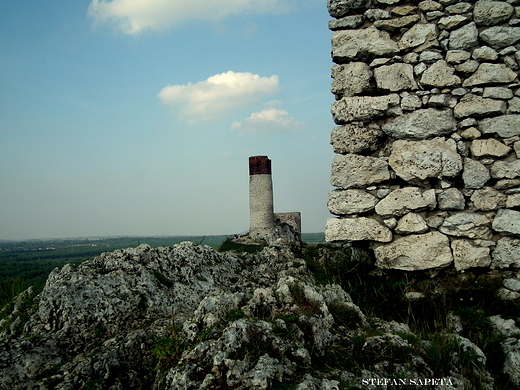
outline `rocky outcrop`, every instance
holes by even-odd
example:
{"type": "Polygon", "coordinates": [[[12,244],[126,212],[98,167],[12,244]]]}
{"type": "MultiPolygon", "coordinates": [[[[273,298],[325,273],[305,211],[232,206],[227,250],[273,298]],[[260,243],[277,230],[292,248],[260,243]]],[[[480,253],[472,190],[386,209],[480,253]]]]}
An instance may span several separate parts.
{"type": "Polygon", "coordinates": [[[416,269],[451,267],[456,270],[518,267],[516,239],[520,238],[520,87],[518,76],[520,68],[520,9],[514,0],[436,1],[404,2],[400,0],[330,1],[328,5],[331,16],[337,18],[332,35],[333,82],[332,91],[336,99],[332,107],[333,120],[340,126],[333,130],[331,140],[335,154],[331,184],[339,189],[330,193],[329,209],[336,217],[327,222],[327,239],[340,242],[370,240],[381,268],[416,269]],[[418,236],[436,238],[435,245],[442,243],[443,260],[427,261],[415,253],[418,236]],[[392,237],[392,242],[381,241],[381,234],[371,234],[381,226],[387,228],[392,237]],[[355,218],[369,222],[363,233],[353,231],[363,226],[355,218]]]}

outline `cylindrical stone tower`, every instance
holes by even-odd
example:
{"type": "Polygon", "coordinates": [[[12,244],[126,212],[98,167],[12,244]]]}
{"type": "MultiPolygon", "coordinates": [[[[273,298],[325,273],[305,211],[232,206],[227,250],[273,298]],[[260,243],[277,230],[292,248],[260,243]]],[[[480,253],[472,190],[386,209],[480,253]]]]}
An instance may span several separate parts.
{"type": "Polygon", "coordinates": [[[249,158],[249,172],[250,176],[249,187],[250,213],[250,236],[263,236],[269,230],[274,229],[275,225],[274,217],[273,198],[272,180],[271,171],[271,160],[266,156],[253,156],[249,158]]]}

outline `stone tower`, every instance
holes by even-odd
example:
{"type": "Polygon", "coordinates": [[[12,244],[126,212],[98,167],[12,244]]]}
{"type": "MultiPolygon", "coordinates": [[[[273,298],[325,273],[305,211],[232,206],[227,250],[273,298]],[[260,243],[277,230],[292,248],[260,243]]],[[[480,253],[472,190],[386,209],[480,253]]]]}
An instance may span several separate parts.
{"type": "Polygon", "coordinates": [[[253,238],[261,238],[274,229],[275,225],[273,201],[273,194],[271,170],[271,160],[266,156],[253,156],[249,158],[249,190],[250,212],[250,236],[253,238]]]}

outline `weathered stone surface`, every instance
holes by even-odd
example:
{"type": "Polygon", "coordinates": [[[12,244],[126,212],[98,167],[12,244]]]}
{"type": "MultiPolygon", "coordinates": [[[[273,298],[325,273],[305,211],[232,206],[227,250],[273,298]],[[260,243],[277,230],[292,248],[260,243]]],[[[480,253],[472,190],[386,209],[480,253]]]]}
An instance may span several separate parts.
{"type": "Polygon", "coordinates": [[[328,208],[331,213],[337,215],[344,215],[362,213],[367,212],[374,209],[375,205],[378,203],[378,199],[374,196],[362,190],[334,190],[329,192],[328,208]]]}
{"type": "Polygon", "coordinates": [[[506,234],[520,235],[520,212],[512,210],[504,209],[500,209],[497,213],[493,221],[492,227],[495,231],[506,234]]]}
{"type": "Polygon", "coordinates": [[[504,83],[508,83],[514,80],[517,76],[515,72],[503,64],[483,63],[477,68],[475,73],[463,82],[463,87],[468,87],[483,86],[491,84],[504,83]]]}
{"type": "Polygon", "coordinates": [[[480,39],[482,40],[490,46],[495,49],[501,49],[516,44],[520,39],[520,27],[495,26],[482,31],[479,35],[480,39]]]}
{"type": "Polygon", "coordinates": [[[381,159],[373,157],[366,157],[353,154],[335,156],[332,166],[331,184],[336,187],[348,189],[358,187],[365,186],[381,182],[389,179],[390,175],[387,162],[381,159]]]}
{"type": "Polygon", "coordinates": [[[490,187],[485,188],[476,190],[471,197],[475,210],[489,211],[504,207],[506,200],[506,196],[500,192],[495,189],[490,187]]]}
{"type": "Polygon", "coordinates": [[[478,125],[478,129],[484,134],[492,134],[496,133],[503,138],[508,138],[520,135],[520,115],[505,115],[495,118],[490,118],[481,120],[478,125]]]}
{"type": "Polygon", "coordinates": [[[425,86],[437,87],[440,88],[457,86],[461,84],[461,79],[453,73],[456,71],[453,67],[449,66],[445,60],[439,60],[428,68],[422,75],[420,83],[425,86]]]}
{"type": "Polygon", "coordinates": [[[376,266],[385,269],[396,269],[408,271],[422,270],[442,267],[446,267],[454,260],[449,245],[449,241],[446,236],[438,232],[430,232],[425,234],[407,236],[400,238],[389,244],[379,246],[374,250],[376,258],[376,266]]]}
{"type": "Polygon", "coordinates": [[[330,16],[334,18],[340,18],[355,12],[363,12],[370,5],[371,1],[369,0],[327,0],[327,6],[330,16]]]}
{"type": "Polygon", "coordinates": [[[471,241],[462,239],[463,240],[454,240],[451,244],[453,255],[455,268],[459,271],[475,267],[488,267],[491,263],[491,259],[489,255],[490,249],[486,247],[481,247],[474,245],[471,241]]]}
{"type": "Polygon", "coordinates": [[[519,279],[515,279],[509,278],[503,280],[503,286],[511,291],[520,292],[520,281],[519,279]]]}
{"type": "Polygon", "coordinates": [[[454,65],[455,69],[459,72],[464,74],[467,75],[474,73],[477,69],[479,65],[479,62],[474,60],[468,60],[464,62],[463,63],[454,65]]]}
{"type": "Polygon", "coordinates": [[[422,139],[451,134],[456,130],[457,123],[452,114],[451,110],[440,110],[429,108],[427,109],[417,110],[408,114],[396,118],[383,125],[382,130],[391,137],[399,139],[422,139]],[[435,126],[431,125],[435,122],[435,126]]]}
{"type": "Polygon", "coordinates": [[[393,236],[389,229],[373,219],[362,217],[348,219],[344,218],[329,218],[326,225],[325,232],[327,242],[344,241],[367,241],[390,242],[393,236]]]}
{"type": "Polygon", "coordinates": [[[471,55],[472,54],[464,50],[449,50],[446,54],[446,61],[449,63],[459,64],[470,59],[471,55]]]}
{"type": "Polygon", "coordinates": [[[435,1],[430,0],[426,0],[421,2],[420,2],[418,6],[421,11],[424,12],[438,11],[442,9],[442,5],[439,3],[435,1]]]}
{"type": "Polygon", "coordinates": [[[512,179],[520,177],[520,160],[516,160],[512,162],[500,161],[496,161],[491,167],[490,171],[493,178],[503,179],[504,178],[508,179],[512,179]]]}
{"type": "Polygon", "coordinates": [[[465,199],[462,193],[458,189],[454,188],[450,188],[438,194],[437,199],[439,209],[444,210],[464,210],[465,206],[465,199]]]}
{"type": "Polygon", "coordinates": [[[436,138],[432,140],[416,141],[405,141],[403,140],[395,141],[392,146],[392,152],[389,159],[389,164],[399,177],[410,182],[416,179],[423,180],[430,177],[454,177],[462,170],[462,160],[457,151],[456,143],[451,139],[446,141],[442,138],[436,138]]]}
{"type": "Polygon", "coordinates": [[[497,60],[498,56],[498,53],[493,49],[487,46],[482,46],[482,47],[475,49],[472,54],[472,58],[478,61],[493,61],[497,60]]]}
{"type": "Polygon", "coordinates": [[[414,90],[418,88],[414,78],[412,64],[397,63],[391,65],[378,67],[374,71],[374,75],[378,89],[387,90],[393,92],[404,90],[414,90]]]}
{"type": "Polygon", "coordinates": [[[451,30],[455,28],[460,27],[468,21],[468,18],[462,15],[450,15],[452,16],[443,17],[439,19],[438,24],[439,28],[446,30],[451,30]]]}
{"type": "Polygon", "coordinates": [[[493,253],[493,266],[496,268],[507,268],[512,265],[516,268],[520,268],[520,239],[512,237],[502,237],[497,243],[497,245],[493,253]]]}
{"type": "Polygon", "coordinates": [[[387,111],[391,108],[399,105],[400,101],[399,95],[395,94],[390,95],[370,97],[360,97],[356,96],[352,97],[345,97],[332,104],[332,114],[336,124],[343,124],[354,121],[367,121],[379,117],[388,115],[387,111]]]}
{"type": "Polygon", "coordinates": [[[472,141],[470,149],[473,156],[476,157],[482,157],[486,156],[497,157],[503,157],[507,155],[512,149],[508,146],[497,140],[493,139],[477,139],[472,141]]]}
{"type": "Polygon", "coordinates": [[[453,236],[464,237],[475,239],[490,239],[492,235],[490,227],[490,219],[484,215],[468,212],[462,213],[455,214],[447,218],[439,228],[439,231],[445,234],[453,236]]]}
{"type": "Polygon", "coordinates": [[[462,97],[454,109],[454,114],[456,118],[464,118],[470,116],[484,116],[501,114],[505,113],[507,106],[505,102],[500,100],[489,99],[483,98],[480,96],[472,94],[467,94],[462,97]]]}
{"type": "Polygon", "coordinates": [[[371,21],[374,21],[384,19],[390,19],[391,15],[389,11],[380,9],[367,9],[369,10],[365,11],[364,16],[371,21]]]}
{"type": "Polygon", "coordinates": [[[520,333],[520,329],[516,325],[515,321],[512,319],[507,319],[509,320],[503,319],[499,314],[494,316],[488,317],[490,323],[496,332],[501,335],[510,337],[511,336],[516,335],[520,333]]]}
{"type": "Polygon", "coordinates": [[[332,75],[333,81],[331,87],[331,92],[336,95],[341,96],[352,96],[365,93],[372,89],[371,81],[373,76],[373,72],[368,65],[362,62],[353,62],[343,65],[336,65],[332,67],[332,75]]]}
{"type": "Polygon", "coordinates": [[[513,208],[520,207],[520,194],[517,193],[517,194],[508,195],[507,197],[506,204],[506,208],[513,208]]]}
{"type": "Polygon", "coordinates": [[[501,343],[502,349],[505,356],[503,370],[502,370],[509,378],[512,385],[519,387],[520,385],[520,370],[517,368],[520,367],[520,341],[516,338],[509,338],[501,343]]]}
{"type": "Polygon", "coordinates": [[[467,158],[464,161],[464,168],[462,177],[464,182],[465,187],[469,189],[475,189],[482,188],[486,182],[490,179],[490,175],[489,171],[483,164],[478,161],[467,158]]]}
{"type": "Polygon", "coordinates": [[[404,111],[413,111],[418,109],[422,107],[422,101],[415,95],[410,94],[407,92],[403,92],[400,94],[401,98],[401,109],[404,111]]]}
{"type": "Polygon", "coordinates": [[[449,39],[449,50],[466,50],[472,48],[478,44],[478,30],[474,22],[472,22],[458,29],[451,31],[449,39]]]}
{"type": "Polygon", "coordinates": [[[416,187],[407,187],[405,188],[397,189],[393,191],[378,203],[375,208],[376,213],[382,216],[390,217],[393,216],[400,216],[414,210],[424,209],[428,206],[429,202],[423,195],[420,189],[416,187]]]}
{"type": "Polygon", "coordinates": [[[328,24],[329,29],[333,31],[344,29],[354,29],[360,27],[364,23],[364,19],[363,15],[353,15],[351,16],[347,16],[340,19],[330,20],[328,24]]]}
{"type": "Polygon", "coordinates": [[[398,221],[395,230],[396,233],[405,235],[408,234],[416,234],[428,232],[429,228],[425,221],[419,214],[413,213],[407,213],[398,221]]]}
{"type": "Polygon", "coordinates": [[[476,24],[480,26],[492,26],[503,22],[508,20],[513,14],[514,10],[513,6],[505,2],[499,1],[481,0],[477,2],[473,10],[473,17],[476,24]]]}
{"type": "Polygon", "coordinates": [[[419,15],[409,15],[405,16],[399,18],[382,20],[378,20],[374,22],[374,26],[380,29],[388,31],[393,32],[399,29],[409,27],[421,19],[419,15]]]}
{"type": "Polygon", "coordinates": [[[377,123],[371,123],[366,125],[357,122],[338,127],[335,127],[331,133],[331,144],[334,148],[334,152],[338,154],[358,153],[376,150],[379,145],[379,140],[384,134],[377,123]]]}
{"type": "Polygon", "coordinates": [[[332,37],[332,54],[334,62],[339,63],[343,63],[372,56],[391,56],[396,54],[400,51],[397,43],[390,38],[388,32],[381,31],[374,27],[358,30],[342,30],[333,32],[332,37]]]}
{"type": "Polygon", "coordinates": [[[507,100],[513,98],[513,93],[509,88],[501,87],[486,87],[485,89],[484,87],[483,97],[487,98],[502,99],[507,100]]]}
{"type": "Polygon", "coordinates": [[[397,6],[393,8],[392,7],[391,13],[394,15],[403,16],[407,15],[416,14],[418,9],[416,6],[408,5],[404,5],[400,6],[397,6]]]}
{"type": "Polygon", "coordinates": [[[435,24],[416,24],[407,31],[401,38],[399,42],[399,48],[402,50],[406,50],[412,48],[427,48],[437,44],[437,33],[435,24]]]}

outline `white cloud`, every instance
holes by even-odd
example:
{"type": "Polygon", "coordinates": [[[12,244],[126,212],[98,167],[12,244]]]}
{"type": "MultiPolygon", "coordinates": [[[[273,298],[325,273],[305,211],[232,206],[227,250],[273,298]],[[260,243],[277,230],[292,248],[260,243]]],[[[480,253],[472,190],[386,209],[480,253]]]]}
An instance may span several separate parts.
{"type": "Polygon", "coordinates": [[[289,116],[288,112],[284,110],[273,108],[269,108],[258,112],[252,113],[250,117],[242,120],[233,122],[230,128],[243,134],[250,133],[258,133],[278,131],[289,130],[297,130],[302,126],[303,122],[297,122],[294,118],[289,116]]]}
{"type": "Polygon", "coordinates": [[[87,14],[92,17],[96,23],[109,23],[125,34],[137,34],[149,30],[155,31],[168,29],[186,21],[194,20],[211,21],[216,21],[230,15],[246,13],[263,14],[279,14],[288,12],[294,9],[296,2],[292,0],[110,0],[92,0],[87,14]]]}
{"type": "Polygon", "coordinates": [[[183,85],[169,85],[161,90],[158,96],[163,103],[169,105],[182,105],[181,112],[182,117],[190,121],[205,120],[210,120],[226,114],[235,109],[242,107],[255,101],[265,95],[277,92],[279,85],[278,76],[264,77],[247,72],[243,73],[228,72],[212,76],[205,80],[194,84],[190,83],[183,85]]]}

